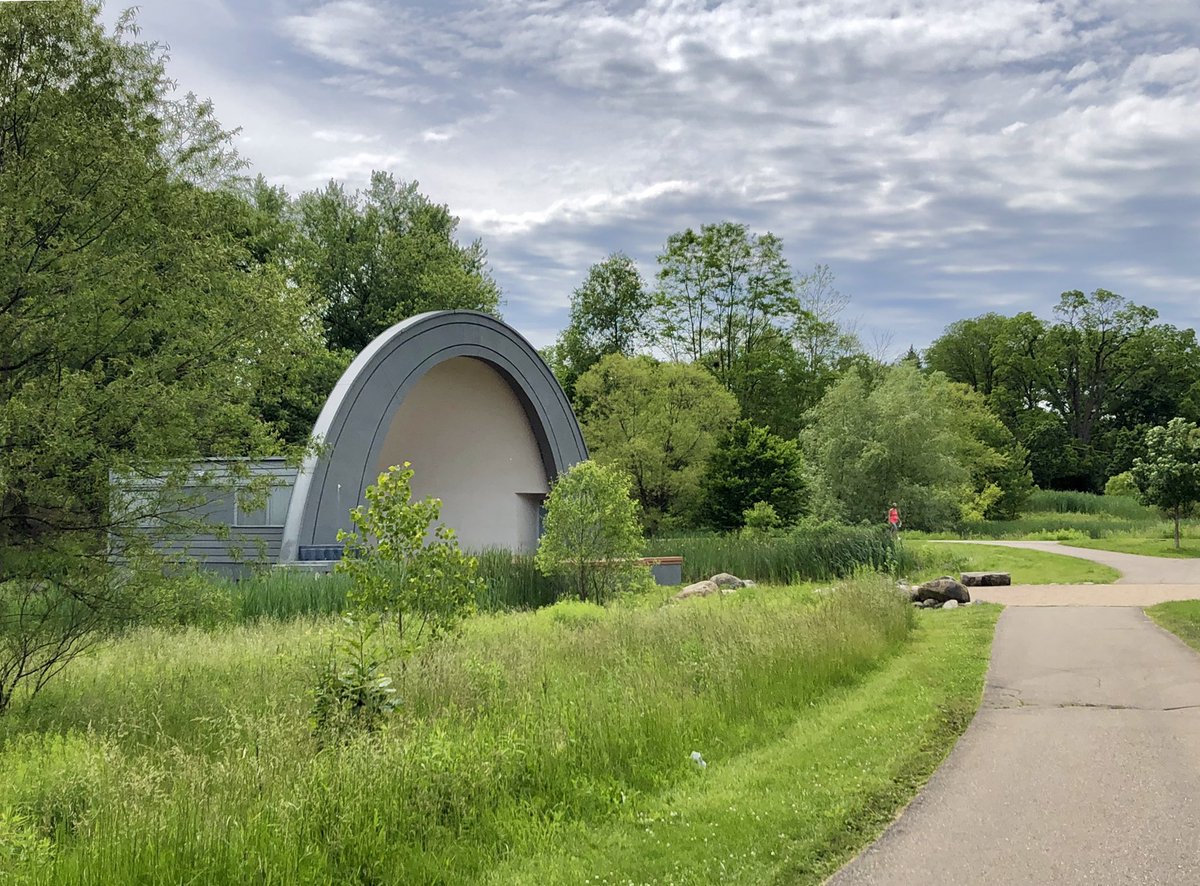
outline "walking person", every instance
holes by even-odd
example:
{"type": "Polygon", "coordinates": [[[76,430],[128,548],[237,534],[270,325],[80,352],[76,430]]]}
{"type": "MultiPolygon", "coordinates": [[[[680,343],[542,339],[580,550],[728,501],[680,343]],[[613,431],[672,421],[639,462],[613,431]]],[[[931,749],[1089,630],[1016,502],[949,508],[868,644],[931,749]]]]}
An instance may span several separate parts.
{"type": "Polygon", "coordinates": [[[901,527],[901,523],[897,505],[893,501],[888,513],[887,520],[890,530],[893,535],[897,535],[901,527]]]}

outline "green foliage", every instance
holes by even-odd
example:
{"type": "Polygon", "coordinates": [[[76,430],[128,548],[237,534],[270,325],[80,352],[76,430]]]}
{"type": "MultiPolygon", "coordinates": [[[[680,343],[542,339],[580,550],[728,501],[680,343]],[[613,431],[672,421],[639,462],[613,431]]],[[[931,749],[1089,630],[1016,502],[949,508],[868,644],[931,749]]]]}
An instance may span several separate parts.
{"type": "Polygon", "coordinates": [[[1155,515],[1142,504],[1125,496],[1097,495],[1092,493],[1057,490],[1036,490],[1029,498],[1024,509],[1026,514],[1047,513],[1070,514],[1105,515],[1130,520],[1153,520],[1155,515]]]}
{"type": "Polygon", "coordinates": [[[487,269],[485,251],[478,240],[464,247],[455,240],[458,222],[445,205],[435,204],[418,191],[418,182],[398,182],[387,172],[374,172],[368,189],[349,195],[341,185],[331,181],[325,189],[306,193],[296,201],[302,237],[296,264],[296,277],[321,295],[326,343],[331,351],[359,352],[382,331],[405,318],[430,310],[467,309],[496,313],[500,292],[487,269]]]}
{"type": "Polygon", "coordinates": [[[1015,513],[1031,487],[1022,451],[1000,422],[988,410],[979,396],[935,373],[927,376],[906,362],[889,369],[879,384],[873,388],[857,373],[849,373],[833,387],[811,415],[812,424],[803,437],[811,463],[821,476],[825,498],[822,509],[829,515],[856,521],[881,521],[892,501],[897,503],[906,526],[917,529],[952,528],[973,513],[995,516],[1015,513]]]}
{"type": "Polygon", "coordinates": [[[1157,313],[1101,288],[1088,295],[1078,291],[1064,292],[1054,310],[1055,321],[1048,323],[1027,312],[1008,318],[993,313],[953,323],[925,353],[930,367],[981,392],[1030,454],[1029,464],[1039,487],[1099,491],[1108,477],[1129,469],[1140,448],[1145,429],[1190,412],[1200,367],[1200,350],[1194,332],[1155,322],[1157,313]]]}
{"type": "Polygon", "coordinates": [[[621,469],[589,460],[575,465],[557,479],[546,503],[544,530],[535,559],[538,569],[545,575],[562,577],[572,596],[581,601],[603,603],[621,592],[645,586],[649,580],[648,570],[637,561],[644,543],[637,513],[637,505],[631,496],[631,480],[621,469]]]}
{"type": "Polygon", "coordinates": [[[701,514],[707,524],[720,531],[736,530],[743,525],[744,513],[756,503],[766,503],[784,525],[791,525],[807,511],[809,492],[799,442],[781,438],[746,420],[740,420],[720,439],[710,459],[703,483],[704,496],[701,514]]]}
{"type": "Polygon", "coordinates": [[[719,434],[737,418],[737,401],[714,377],[695,365],[657,362],[647,357],[629,358],[616,354],[607,356],[577,380],[576,389],[581,425],[594,460],[619,467],[632,476],[634,493],[651,532],[665,526],[690,523],[699,505],[702,479],[719,434]]]}
{"type": "Polygon", "coordinates": [[[54,847],[52,842],[38,831],[34,823],[21,813],[0,809],[0,865],[6,870],[14,870],[24,868],[32,870],[53,862],[54,847]]]}
{"type": "Polygon", "coordinates": [[[634,355],[650,341],[653,333],[648,323],[648,314],[654,299],[646,289],[635,262],[623,253],[615,252],[602,261],[590,267],[586,279],[572,294],[569,322],[553,349],[553,365],[557,376],[568,394],[573,395],[575,380],[608,354],[634,355]]]}
{"type": "Polygon", "coordinates": [[[366,504],[350,510],[354,531],[339,530],[338,541],[345,544],[345,554],[335,567],[335,573],[349,576],[354,585],[348,596],[353,612],[360,617],[377,616],[393,623],[405,649],[414,650],[426,639],[433,639],[456,628],[472,611],[483,589],[477,575],[477,560],[461,551],[453,530],[437,523],[442,502],[433,498],[411,501],[412,468],[406,461],[403,466],[392,466],[365,492],[366,504]]]}
{"type": "Polygon", "coordinates": [[[757,342],[779,317],[792,313],[794,284],[779,238],[771,234],[752,234],[746,225],[724,222],[704,225],[697,232],[690,228],[670,236],[659,258],[658,337],[675,357],[697,363],[707,361],[720,381],[730,390],[739,391],[747,365],[752,362],[757,342]]]}
{"type": "Polygon", "coordinates": [[[1180,520],[1200,499],[1200,427],[1178,416],[1165,425],[1152,428],[1147,432],[1145,441],[1146,457],[1135,459],[1132,471],[1133,477],[1143,500],[1168,512],[1174,521],[1175,548],[1180,547],[1180,520]]]}
{"type": "Polygon", "coordinates": [[[1104,487],[1104,496],[1136,498],[1138,492],[1138,488],[1131,471],[1124,471],[1109,478],[1104,487]]]}
{"type": "Polygon", "coordinates": [[[268,454],[279,451],[272,429],[256,414],[255,401],[305,335],[306,297],[288,286],[283,267],[256,259],[250,239],[242,235],[248,205],[239,193],[198,187],[236,180],[237,162],[207,103],[175,99],[157,47],[137,41],[130,15],[110,34],[103,29],[97,3],[5,4],[0,14],[0,291],[5,293],[0,312],[0,606],[5,618],[0,650],[0,710],[20,683],[36,689],[81,649],[160,606],[153,588],[164,567],[153,546],[154,535],[187,526],[177,495],[193,461],[209,455],[268,454]],[[133,506],[113,500],[113,478],[157,478],[133,506]]]}
{"type": "Polygon", "coordinates": [[[315,733],[326,742],[381,728],[400,702],[391,678],[382,674],[375,637],[382,623],[375,616],[362,619],[344,618],[342,630],[334,636],[328,658],[319,669],[310,723],[315,733]]]}
{"type": "Polygon", "coordinates": [[[664,537],[649,540],[647,556],[682,556],[685,582],[697,581],[725,571],[763,583],[788,584],[813,580],[828,580],[848,576],[861,570],[906,571],[916,564],[904,545],[884,529],[877,526],[847,526],[835,523],[804,523],[784,534],[772,536],[742,535],[719,535],[664,537]]]}
{"type": "Polygon", "coordinates": [[[743,526],[743,534],[749,536],[774,535],[782,528],[782,522],[775,508],[767,502],[760,501],[744,511],[742,516],[743,526]]]}

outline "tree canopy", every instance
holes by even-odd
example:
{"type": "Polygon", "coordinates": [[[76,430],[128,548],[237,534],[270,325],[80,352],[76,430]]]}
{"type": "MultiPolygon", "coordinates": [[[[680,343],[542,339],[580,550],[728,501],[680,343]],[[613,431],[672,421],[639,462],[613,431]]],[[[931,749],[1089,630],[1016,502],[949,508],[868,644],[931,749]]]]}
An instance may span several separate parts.
{"type": "Polygon", "coordinates": [[[1165,425],[1151,428],[1147,433],[1145,441],[1146,456],[1134,460],[1132,475],[1143,500],[1168,512],[1173,519],[1175,547],[1180,548],[1180,519],[1191,507],[1200,502],[1200,426],[1177,416],[1165,425]]]}
{"type": "Polygon", "coordinates": [[[572,294],[569,321],[553,348],[552,360],[557,376],[569,394],[573,393],[575,380],[608,354],[635,356],[651,343],[653,333],[646,323],[646,316],[654,302],[632,258],[617,252],[590,267],[583,283],[572,294]]]}
{"type": "Polygon", "coordinates": [[[891,502],[898,504],[906,526],[922,529],[944,529],[972,516],[997,516],[1016,509],[1031,487],[1020,448],[980,400],[939,373],[925,375],[909,363],[902,362],[888,370],[879,384],[873,387],[857,372],[848,373],[832,387],[812,413],[812,423],[803,436],[806,452],[820,476],[823,515],[855,521],[882,522],[891,502]]]}
{"type": "Polygon", "coordinates": [[[578,380],[575,391],[583,404],[579,418],[593,458],[602,463],[618,465],[632,477],[634,495],[642,508],[647,527],[654,531],[668,525],[683,526],[693,520],[699,503],[701,480],[719,435],[738,417],[737,401],[709,372],[690,364],[657,362],[648,357],[629,358],[615,353],[601,360],[578,380]]]}
{"type": "Polygon", "coordinates": [[[926,352],[927,366],[979,391],[1021,443],[1028,448],[1035,481],[1044,488],[1071,488],[1099,491],[1109,477],[1128,469],[1141,449],[1146,429],[1190,412],[1200,372],[1200,350],[1194,332],[1156,322],[1157,312],[1100,288],[1089,295],[1077,290],[1062,293],[1049,323],[1027,312],[1010,317],[991,314],[952,323],[926,352]]]}
{"type": "Polygon", "coordinates": [[[305,295],[287,285],[283,268],[258,258],[242,231],[248,209],[239,194],[200,185],[230,181],[228,139],[214,127],[207,104],[175,99],[156,47],[135,41],[127,17],[113,34],[105,32],[93,3],[6,4],[0,10],[0,593],[5,629],[0,645],[0,709],[20,680],[40,681],[105,626],[113,626],[139,612],[141,584],[129,575],[152,556],[143,524],[164,504],[195,458],[280,452],[278,439],[253,406],[257,397],[304,338],[305,295]],[[113,478],[166,478],[139,497],[137,507],[117,507],[109,490],[113,478]],[[127,576],[117,582],[110,567],[119,553],[127,576]],[[182,148],[181,131],[200,134],[182,148]]]}
{"type": "Polygon", "coordinates": [[[737,422],[719,440],[709,462],[703,485],[704,493],[700,517],[713,528],[724,531],[739,529],[744,525],[746,512],[758,505],[766,505],[783,525],[790,525],[807,512],[809,495],[808,483],[798,441],[777,436],[765,428],[743,419],[737,422]]]}
{"type": "Polygon", "coordinates": [[[455,241],[458,221],[447,209],[419,192],[417,182],[397,181],[390,173],[374,171],[368,188],[351,194],[339,183],[331,181],[324,189],[303,194],[297,202],[301,239],[296,260],[296,276],[319,295],[327,345],[332,351],[347,350],[355,354],[388,327],[404,319],[429,310],[466,309],[497,313],[501,294],[487,267],[485,250],[479,240],[464,246],[455,241]]]}

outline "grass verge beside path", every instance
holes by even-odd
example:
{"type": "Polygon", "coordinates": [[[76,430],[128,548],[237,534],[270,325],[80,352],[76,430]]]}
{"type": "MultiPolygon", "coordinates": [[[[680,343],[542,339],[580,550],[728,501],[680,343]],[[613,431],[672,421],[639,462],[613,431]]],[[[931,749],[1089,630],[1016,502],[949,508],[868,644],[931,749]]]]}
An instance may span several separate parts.
{"type": "Polygon", "coordinates": [[[914,580],[925,581],[946,574],[955,575],[967,571],[997,571],[1010,573],[1014,584],[1051,584],[1112,583],[1120,577],[1119,570],[1073,556],[987,544],[939,544],[935,541],[911,541],[905,543],[917,552],[923,566],[914,580]]]}
{"type": "Polygon", "coordinates": [[[875,838],[927,780],[968,725],[980,701],[998,607],[974,606],[950,612],[922,612],[910,645],[860,684],[840,691],[798,718],[775,742],[739,755],[724,757],[719,748],[698,747],[710,765],[644,808],[636,820],[621,820],[593,830],[580,829],[561,842],[563,850],[511,862],[491,872],[489,884],[646,883],[684,884],[735,883],[819,883],[875,838]]]}
{"type": "Polygon", "coordinates": [[[1146,609],[1146,614],[1161,627],[1173,633],[1194,649],[1200,652],[1200,600],[1187,600],[1162,603],[1146,609]]]}
{"type": "Polygon", "coordinates": [[[1176,550],[1173,538],[1123,536],[1125,537],[1106,537],[1095,539],[1071,540],[1068,544],[1079,547],[1151,556],[1174,558],[1200,558],[1200,537],[1186,537],[1181,540],[1181,547],[1176,550]]]}

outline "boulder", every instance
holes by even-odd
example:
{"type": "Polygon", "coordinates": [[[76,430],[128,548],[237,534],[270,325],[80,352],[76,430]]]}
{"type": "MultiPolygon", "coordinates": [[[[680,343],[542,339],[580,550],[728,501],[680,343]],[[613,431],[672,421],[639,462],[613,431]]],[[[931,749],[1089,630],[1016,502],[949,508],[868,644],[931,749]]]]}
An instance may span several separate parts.
{"type": "Polygon", "coordinates": [[[744,582],[737,577],[729,573],[720,573],[711,577],[709,581],[721,588],[732,588],[736,589],[744,586],[744,582]]]}
{"type": "Polygon", "coordinates": [[[932,600],[940,604],[953,600],[959,603],[965,603],[971,600],[969,592],[965,586],[956,580],[948,576],[944,576],[937,579],[919,585],[912,593],[914,600],[932,600]]]}
{"type": "Polygon", "coordinates": [[[672,599],[677,600],[682,600],[694,597],[705,597],[720,593],[721,589],[717,584],[710,580],[705,580],[687,586],[677,593],[672,599]]]}
{"type": "Polygon", "coordinates": [[[985,587],[1008,586],[1012,584],[1010,574],[1001,572],[965,572],[960,574],[960,582],[966,587],[985,587]]]}
{"type": "Polygon", "coordinates": [[[953,609],[958,608],[960,604],[955,600],[951,599],[944,603],[941,607],[943,609],[953,609]]]}

